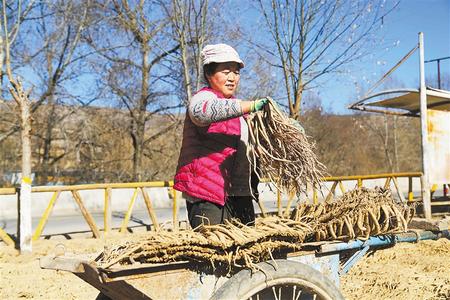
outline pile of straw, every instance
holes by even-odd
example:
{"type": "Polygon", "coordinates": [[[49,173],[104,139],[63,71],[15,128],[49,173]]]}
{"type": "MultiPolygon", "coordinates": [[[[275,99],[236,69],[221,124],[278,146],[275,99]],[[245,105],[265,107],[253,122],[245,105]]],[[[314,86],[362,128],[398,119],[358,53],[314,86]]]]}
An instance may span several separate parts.
{"type": "Polygon", "coordinates": [[[290,119],[281,111],[273,100],[269,98],[268,104],[260,111],[251,115],[246,119],[249,129],[249,136],[250,134],[247,156],[255,172],[260,179],[265,178],[273,182],[278,189],[285,192],[299,194],[306,191],[307,185],[318,188],[325,169],[324,165],[319,162],[313,150],[313,146],[308,140],[306,135],[302,130],[295,126],[294,120],[290,119]]]}

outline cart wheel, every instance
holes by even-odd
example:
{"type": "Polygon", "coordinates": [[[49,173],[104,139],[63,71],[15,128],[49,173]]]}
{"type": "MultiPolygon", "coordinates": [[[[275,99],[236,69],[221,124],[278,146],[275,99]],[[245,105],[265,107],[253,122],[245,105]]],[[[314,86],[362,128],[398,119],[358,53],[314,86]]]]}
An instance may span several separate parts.
{"type": "Polygon", "coordinates": [[[257,265],[259,270],[254,272],[250,270],[246,269],[239,272],[222,285],[213,295],[211,300],[220,299],[305,299],[344,299],[338,288],[326,277],[318,271],[304,264],[298,262],[285,260],[277,260],[273,261],[260,263],[257,265]]]}

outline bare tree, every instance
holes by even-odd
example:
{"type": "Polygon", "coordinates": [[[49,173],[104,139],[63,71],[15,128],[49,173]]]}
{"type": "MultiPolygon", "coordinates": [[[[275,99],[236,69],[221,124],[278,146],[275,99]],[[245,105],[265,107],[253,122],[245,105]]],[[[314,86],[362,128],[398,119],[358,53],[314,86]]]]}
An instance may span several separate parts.
{"type": "MultiPolygon", "coordinates": [[[[22,252],[31,252],[32,248],[31,237],[31,186],[32,182],[31,177],[31,139],[30,135],[31,129],[31,119],[29,95],[31,90],[25,92],[21,80],[13,75],[11,67],[11,53],[10,55],[11,44],[15,39],[19,31],[21,20],[21,1],[17,2],[17,13],[16,18],[17,22],[13,28],[13,35],[10,34],[8,23],[7,5],[6,1],[2,1],[2,21],[0,25],[2,42],[2,49],[5,55],[4,60],[4,64],[10,86],[9,89],[12,97],[16,103],[19,111],[22,151],[22,173],[19,203],[19,247],[22,252]]],[[[31,6],[33,2],[29,2],[28,5],[31,6]]]]}
{"type": "MultiPolygon", "coordinates": [[[[428,86],[431,86],[435,88],[438,88],[449,91],[450,89],[450,73],[446,72],[441,72],[441,73],[438,77],[437,73],[436,75],[427,77],[426,81],[428,86]]],[[[432,66],[428,66],[426,67],[430,67],[432,66]]]]}
{"type": "Polygon", "coordinates": [[[269,40],[265,37],[256,44],[263,58],[279,67],[282,75],[290,116],[297,119],[301,112],[302,95],[305,90],[318,86],[319,80],[332,73],[342,71],[345,66],[360,58],[369,52],[373,51],[369,45],[372,33],[379,28],[384,18],[398,3],[392,2],[392,8],[385,8],[381,0],[353,1],[325,0],[321,1],[309,0],[257,0],[259,9],[263,15],[270,36],[269,40]]]}
{"type": "MultiPolygon", "coordinates": [[[[6,22],[2,22],[2,31],[0,35],[0,87],[1,91],[0,93],[3,97],[4,88],[3,87],[5,73],[7,76],[7,68],[13,71],[14,67],[13,62],[9,61],[7,65],[6,60],[6,52],[13,53],[16,51],[11,51],[14,47],[19,31],[21,25],[24,19],[32,9],[34,5],[34,0],[28,1],[24,3],[24,1],[7,1],[6,0],[1,3],[6,6],[2,14],[3,17],[6,22]]],[[[0,143],[20,129],[19,125],[14,117],[14,112],[11,119],[11,115],[2,116],[1,122],[2,121],[7,124],[0,136],[0,143]]],[[[7,110],[11,111],[11,106],[3,101],[0,104],[3,104],[7,110]]]]}
{"type": "Polygon", "coordinates": [[[86,38],[91,46],[103,60],[101,66],[106,74],[102,79],[103,84],[107,87],[113,99],[118,99],[122,106],[128,110],[130,117],[129,131],[133,147],[132,160],[132,172],[130,180],[143,180],[143,160],[146,152],[150,151],[148,145],[172,129],[179,123],[175,118],[164,127],[157,130],[148,130],[149,121],[156,115],[163,112],[170,113],[170,110],[181,106],[177,99],[173,99],[171,89],[171,81],[172,75],[168,60],[180,49],[180,45],[167,38],[168,21],[162,15],[157,4],[141,1],[133,4],[126,0],[114,0],[105,4],[100,1],[97,5],[99,13],[105,16],[90,33],[86,38]]]}
{"type": "MultiPolygon", "coordinates": [[[[82,32],[86,29],[88,12],[90,1],[83,2],[79,5],[74,2],[56,1],[54,2],[39,2],[29,17],[33,19],[28,26],[28,35],[25,39],[22,55],[24,64],[34,71],[36,78],[33,82],[36,86],[34,94],[37,100],[33,105],[33,109],[40,117],[36,118],[34,135],[37,139],[38,156],[36,168],[39,176],[37,177],[39,184],[45,184],[51,168],[74,148],[69,150],[68,132],[64,132],[65,128],[63,124],[64,120],[76,112],[80,105],[86,105],[90,102],[85,95],[80,99],[74,90],[74,82],[79,80],[85,68],[82,61],[90,54],[84,50],[80,50],[81,46],[80,41],[82,32]],[[66,147],[54,144],[64,143],[66,147]],[[62,104],[71,104],[63,108],[62,104]],[[45,104],[43,108],[39,109],[42,104],[45,104]]],[[[75,143],[76,136],[69,138],[75,143]]]]}
{"type": "Polygon", "coordinates": [[[159,1],[162,8],[172,27],[172,36],[174,40],[179,46],[179,55],[176,56],[178,62],[181,62],[181,68],[183,83],[183,93],[182,97],[187,101],[191,99],[193,92],[199,89],[201,84],[202,67],[200,53],[207,39],[209,18],[208,12],[209,8],[209,0],[203,0],[198,1],[194,0],[172,0],[170,4],[166,1],[159,1]]]}
{"type": "MultiPolygon", "coordinates": [[[[86,95],[77,95],[77,89],[75,84],[86,71],[82,61],[90,54],[80,50],[80,36],[86,25],[87,13],[90,1],[80,3],[76,2],[57,1],[51,2],[39,1],[35,3],[29,2],[26,10],[27,14],[21,16],[22,24],[21,29],[22,33],[16,40],[16,46],[14,50],[14,59],[19,73],[30,74],[26,83],[33,86],[32,97],[37,100],[32,103],[31,112],[36,117],[33,125],[32,138],[37,142],[36,146],[38,150],[34,152],[37,156],[35,168],[38,183],[45,184],[51,167],[57,170],[55,164],[59,161],[69,152],[67,147],[60,148],[61,143],[69,144],[63,123],[66,118],[76,112],[80,104],[87,105],[90,101],[86,95]],[[60,104],[71,104],[70,109],[64,108],[60,104]]],[[[2,121],[10,124],[9,130],[4,131],[0,137],[0,143],[20,129],[15,119],[2,116],[2,121]]],[[[91,93],[89,97],[96,99],[91,93]]],[[[76,138],[71,136],[71,140],[76,138]]]]}

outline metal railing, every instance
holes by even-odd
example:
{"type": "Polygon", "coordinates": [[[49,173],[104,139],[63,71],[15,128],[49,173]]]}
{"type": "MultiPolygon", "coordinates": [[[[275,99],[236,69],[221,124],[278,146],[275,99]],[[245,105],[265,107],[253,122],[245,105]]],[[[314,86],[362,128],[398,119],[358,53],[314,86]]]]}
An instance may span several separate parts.
{"type": "MultiPolygon", "coordinates": [[[[59,197],[62,192],[70,192],[74,201],[78,206],[83,217],[87,223],[95,238],[101,238],[100,230],[91,214],[85,207],[80,191],[89,190],[104,190],[103,223],[103,233],[111,232],[111,195],[113,189],[134,189],[122,222],[119,229],[120,232],[126,232],[131,217],[134,205],[139,193],[141,194],[151,221],[153,230],[160,230],[160,224],[157,219],[151,198],[145,189],[166,187],[172,198],[172,226],[175,231],[178,227],[178,214],[177,191],[172,188],[174,182],[170,181],[160,181],[158,182],[114,183],[73,185],[69,186],[40,186],[32,187],[32,193],[47,192],[51,192],[52,195],[34,231],[32,238],[35,240],[39,239],[45,227],[55,205],[59,197]]],[[[358,187],[362,187],[367,180],[378,179],[385,179],[385,188],[389,187],[393,182],[398,196],[403,201],[413,201],[413,178],[420,178],[422,174],[419,172],[412,172],[410,173],[392,173],[372,175],[339,176],[333,177],[324,177],[323,182],[333,182],[332,186],[327,192],[315,190],[312,191],[312,203],[318,203],[318,193],[324,194],[324,200],[329,201],[333,198],[337,188],[339,188],[342,194],[346,192],[343,182],[350,181],[354,181],[358,187]],[[404,198],[403,193],[399,190],[398,178],[408,178],[408,193],[407,199],[404,198]]],[[[287,195],[287,202],[284,208],[282,206],[282,194],[277,192],[277,214],[288,216],[295,195],[287,195]]],[[[15,188],[0,188],[0,195],[13,195],[18,193],[15,188]]],[[[8,244],[14,243],[10,236],[0,228],[0,238],[8,244]]],[[[261,212],[264,215],[269,212],[264,208],[262,201],[259,201],[261,212]]]]}

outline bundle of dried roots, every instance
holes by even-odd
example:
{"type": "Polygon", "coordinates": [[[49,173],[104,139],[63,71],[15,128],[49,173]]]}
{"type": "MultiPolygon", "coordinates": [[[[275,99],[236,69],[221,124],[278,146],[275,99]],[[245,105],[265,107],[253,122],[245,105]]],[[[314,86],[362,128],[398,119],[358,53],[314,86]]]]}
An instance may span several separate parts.
{"type": "Polygon", "coordinates": [[[316,205],[303,203],[298,205],[292,212],[291,217],[294,220],[301,220],[308,223],[313,227],[315,232],[314,241],[331,240],[345,240],[357,238],[366,239],[370,236],[395,232],[402,232],[407,231],[407,226],[414,214],[414,207],[406,204],[395,202],[389,190],[378,188],[373,189],[359,188],[345,193],[342,197],[335,201],[316,205]]]}
{"type": "Polygon", "coordinates": [[[177,261],[190,261],[211,263],[213,267],[218,265],[225,266],[230,269],[234,266],[241,266],[252,267],[256,263],[270,259],[273,252],[284,250],[299,250],[307,235],[311,233],[311,228],[302,222],[289,219],[282,219],[275,217],[257,218],[255,226],[248,226],[235,222],[229,222],[225,224],[202,226],[199,231],[188,230],[175,232],[151,232],[145,240],[128,242],[104,251],[97,261],[98,265],[105,268],[118,264],[149,263],[165,263],[177,261]]]}
{"type": "Polygon", "coordinates": [[[297,193],[306,192],[307,185],[318,187],[325,169],[324,165],[319,162],[313,150],[313,146],[309,142],[304,132],[296,126],[293,120],[289,118],[281,111],[271,98],[263,110],[251,115],[246,119],[249,129],[249,136],[250,134],[247,156],[256,174],[261,178],[266,178],[273,182],[278,189],[290,193],[297,193]]]}
{"type": "Polygon", "coordinates": [[[288,251],[298,251],[303,247],[305,242],[338,239],[346,240],[354,238],[367,238],[371,235],[407,231],[407,224],[412,217],[414,209],[405,205],[395,203],[389,191],[382,189],[369,190],[364,188],[360,188],[346,193],[338,200],[332,202],[315,205],[307,204],[300,204],[292,213],[290,218],[282,218],[274,216],[257,218],[254,226],[247,226],[237,222],[228,222],[224,224],[199,227],[197,231],[189,230],[170,232],[166,231],[150,232],[144,240],[126,242],[105,250],[95,263],[104,269],[118,264],[122,265],[138,263],[167,263],[177,261],[190,261],[198,263],[209,263],[214,269],[218,267],[230,271],[234,266],[254,268],[256,263],[274,258],[274,254],[288,251]]]}

